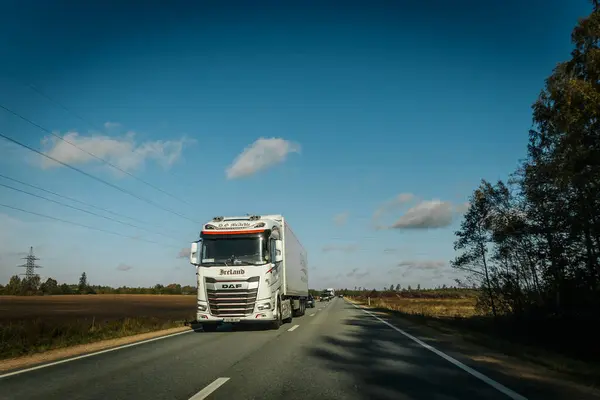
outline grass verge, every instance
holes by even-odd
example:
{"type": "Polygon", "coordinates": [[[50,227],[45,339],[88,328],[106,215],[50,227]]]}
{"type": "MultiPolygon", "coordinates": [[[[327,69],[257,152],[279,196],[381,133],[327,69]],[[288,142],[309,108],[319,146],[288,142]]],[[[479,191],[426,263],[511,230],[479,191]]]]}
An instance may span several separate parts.
{"type": "MultiPolygon", "coordinates": [[[[538,343],[534,335],[527,335],[512,325],[494,322],[493,319],[479,315],[475,311],[475,299],[436,299],[376,298],[371,299],[369,309],[376,311],[386,312],[392,316],[431,328],[441,333],[455,337],[460,337],[466,341],[509,356],[538,365],[568,376],[579,382],[596,387],[600,384],[600,362],[591,360],[582,360],[550,350],[545,345],[550,339],[560,341],[559,337],[548,334],[546,338],[537,337],[538,343]]],[[[362,297],[349,299],[361,305],[367,306],[367,299],[362,297]]]]}
{"type": "Polygon", "coordinates": [[[99,320],[92,318],[88,318],[61,320],[50,320],[40,319],[5,321],[0,326],[0,359],[13,358],[81,344],[86,344],[103,340],[119,338],[137,334],[183,326],[184,321],[161,318],[140,316],[115,319],[99,320]]]}

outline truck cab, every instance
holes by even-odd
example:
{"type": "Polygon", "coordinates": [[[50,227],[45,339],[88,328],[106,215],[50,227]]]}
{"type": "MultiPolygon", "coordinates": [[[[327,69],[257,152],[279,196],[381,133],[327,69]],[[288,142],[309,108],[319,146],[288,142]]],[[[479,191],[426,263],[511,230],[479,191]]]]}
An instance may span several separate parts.
{"type": "Polygon", "coordinates": [[[191,244],[190,263],[196,266],[197,284],[197,315],[196,322],[201,323],[204,331],[214,331],[222,323],[270,323],[276,330],[284,322],[291,322],[294,315],[303,315],[308,294],[308,283],[305,252],[297,240],[289,230],[282,216],[261,216],[231,217],[215,217],[203,226],[199,240],[191,244]]]}

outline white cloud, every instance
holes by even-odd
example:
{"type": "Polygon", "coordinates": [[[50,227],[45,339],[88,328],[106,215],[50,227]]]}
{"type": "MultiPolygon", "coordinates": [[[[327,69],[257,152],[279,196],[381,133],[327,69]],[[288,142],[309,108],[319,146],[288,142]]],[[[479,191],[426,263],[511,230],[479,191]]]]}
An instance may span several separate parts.
{"type": "Polygon", "coordinates": [[[107,121],[107,122],[104,123],[104,127],[107,129],[111,129],[120,127],[121,125],[120,123],[107,121]]]}
{"type": "Polygon", "coordinates": [[[406,261],[403,261],[397,264],[400,267],[405,267],[423,269],[436,269],[446,266],[447,262],[440,260],[410,260],[406,261]]]}
{"type": "MultiPolygon", "coordinates": [[[[138,144],[135,141],[135,132],[129,132],[121,137],[114,137],[98,134],[93,134],[89,136],[84,136],[74,131],[69,131],[63,135],[64,140],[74,144],[74,146],[64,141],[52,136],[45,137],[42,142],[46,154],[68,164],[75,164],[102,163],[88,152],[111,163],[128,172],[141,168],[147,160],[151,160],[167,168],[176,162],[181,156],[184,145],[194,141],[184,138],[177,140],[165,140],[149,141],[138,144]]],[[[41,158],[41,168],[46,169],[62,166],[59,164],[46,158],[41,158]]]]}
{"type": "Polygon", "coordinates": [[[390,228],[401,229],[419,229],[440,228],[448,226],[452,223],[454,215],[453,207],[452,203],[435,199],[428,201],[423,201],[411,208],[394,223],[390,228]]]}
{"type": "Polygon", "coordinates": [[[353,268],[350,272],[346,274],[346,277],[351,278],[356,278],[358,279],[363,278],[370,275],[370,272],[368,271],[358,272],[360,271],[359,268],[353,268]]]}
{"type": "Polygon", "coordinates": [[[188,247],[184,248],[182,248],[178,253],[177,258],[188,258],[190,255],[191,249],[188,247]]]}
{"type": "Polygon", "coordinates": [[[128,271],[134,268],[132,266],[121,263],[121,264],[118,265],[116,269],[120,271],[128,271]]]}
{"type": "Polygon", "coordinates": [[[340,245],[330,244],[332,245],[327,245],[322,248],[322,251],[325,252],[337,251],[346,252],[353,252],[357,250],[359,245],[355,244],[340,245]]]}
{"type": "MultiPolygon", "coordinates": [[[[429,273],[429,274],[433,273],[432,279],[437,279],[443,277],[443,271],[447,265],[447,262],[442,260],[409,260],[398,263],[398,267],[408,267],[403,270],[401,277],[406,277],[413,274],[413,272],[429,273]]],[[[421,274],[418,276],[422,276],[421,274]]]]}
{"type": "Polygon", "coordinates": [[[343,213],[341,213],[334,216],[333,220],[335,225],[340,226],[341,226],[345,225],[348,219],[349,215],[349,213],[345,212],[343,213]]]}
{"type": "Polygon", "coordinates": [[[455,209],[457,213],[466,213],[468,210],[470,206],[470,203],[468,202],[464,202],[464,203],[457,205],[456,205],[455,209]]]}
{"type": "Polygon", "coordinates": [[[401,193],[393,199],[385,203],[377,209],[374,213],[373,218],[376,219],[380,217],[384,214],[387,213],[416,199],[415,195],[411,193],[401,193]]]}
{"type": "Polygon", "coordinates": [[[233,179],[246,177],[271,167],[284,161],[289,153],[299,153],[301,148],[299,144],[288,141],[281,138],[260,138],[249,146],[240,154],[236,158],[232,164],[226,169],[226,175],[228,179],[233,179]]]}

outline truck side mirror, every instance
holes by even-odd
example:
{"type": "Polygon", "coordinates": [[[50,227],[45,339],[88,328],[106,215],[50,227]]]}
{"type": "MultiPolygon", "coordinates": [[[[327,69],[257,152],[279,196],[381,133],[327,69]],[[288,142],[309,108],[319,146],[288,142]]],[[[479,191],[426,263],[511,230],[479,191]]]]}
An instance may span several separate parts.
{"type": "Polygon", "coordinates": [[[275,253],[273,262],[279,262],[283,261],[283,241],[281,240],[275,240],[275,253]]]}
{"type": "Polygon", "coordinates": [[[191,243],[190,254],[190,262],[192,265],[196,265],[196,266],[200,264],[200,247],[199,245],[200,241],[196,241],[191,243]]]}

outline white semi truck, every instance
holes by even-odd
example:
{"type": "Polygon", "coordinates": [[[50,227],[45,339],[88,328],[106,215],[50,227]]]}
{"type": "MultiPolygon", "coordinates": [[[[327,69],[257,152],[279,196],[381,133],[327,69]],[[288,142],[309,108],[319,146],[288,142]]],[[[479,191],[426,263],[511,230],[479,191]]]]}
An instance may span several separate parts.
{"type": "Polygon", "coordinates": [[[238,217],[216,217],[203,225],[199,240],[191,244],[190,263],[196,266],[197,274],[197,308],[196,323],[201,323],[204,331],[214,331],[221,323],[269,323],[275,329],[279,329],[282,323],[291,322],[293,317],[304,315],[308,296],[308,276],[307,253],[292,231],[282,215],[255,215],[238,217]]]}

